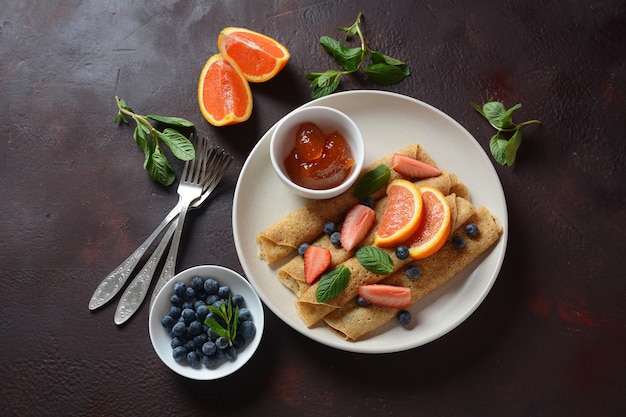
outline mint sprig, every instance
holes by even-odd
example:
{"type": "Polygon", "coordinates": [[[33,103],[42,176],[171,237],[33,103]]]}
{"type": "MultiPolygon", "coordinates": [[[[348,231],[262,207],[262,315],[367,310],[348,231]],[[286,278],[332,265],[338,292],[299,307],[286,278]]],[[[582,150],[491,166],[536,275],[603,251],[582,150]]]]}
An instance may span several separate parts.
{"type": "Polygon", "coordinates": [[[360,25],[362,15],[360,11],[355,22],[350,27],[339,27],[338,31],[345,32],[345,41],[351,36],[357,36],[360,41],[360,47],[347,47],[335,39],[328,36],[323,36],[319,39],[321,45],[343,69],[339,71],[331,69],[324,72],[313,72],[306,75],[307,79],[311,80],[312,98],[318,98],[331,94],[339,87],[341,77],[362,70],[370,80],[379,85],[389,85],[398,83],[411,74],[407,64],[397,59],[371,49],[366,44],[360,25]],[[369,56],[370,63],[363,68],[369,56]]]}
{"type": "Polygon", "coordinates": [[[228,302],[221,304],[219,309],[213,305],[209,305],[208,308],[220,319],[219,321],[209,317],[206,318],[204,323],[210,328],[219,336],[226,338],[230,346],[232,346],[237,333],[239,314],[239,306],[235,306],[233,310],[232,302],[232,298],[229,296],[228,302]]]}
{"type": "Polygon", "coordinates": [[[154,115],[138,115],[123,99],[115,98],[118,109],[114,122],[120,124],[129,124],[127,117],[132,118],[136,123],[136,127],[133,133],[133,137],[138,146],[143,150],[145,156],[144,161],[144,167],[148,172],[152,179],[166,186],[172,185],[176,177],[173,169],[166,155],[163,151],[161,144],[165,144],[170,150],[174,156],[183,161],[192,160],[195,156],[195,149],[192,143],[175,128],[188,128],[193,127],[193,123],[183,118],[154,115]],[[153,126],[150,120],[171,126],[160,131],[153,126]]]}
{"type": "Polygon", "coordinates": [[[337,297],[346,286],[350,279],[350,270],[344,265],[340,265],[333,270],[323,274],[321,277],[316,290],[316,300],[321,303],[326,303],[337,297]]]}
{"type": "Polygon", "coordinates": [[[481,106],[470,101],[471,106],[486,119],[497,132],[491,138],[489,144],[490,150],[496,162],[503,166],[510,166],[515,162],[517,152],[522,142],[521,128],[526,125],[533,124],[541,124],[539,120],[530,120],[517,124],[512,121],[512,114],[523,106],[519,103],[508,109],[501,102],[490,100],[481,106]]]}

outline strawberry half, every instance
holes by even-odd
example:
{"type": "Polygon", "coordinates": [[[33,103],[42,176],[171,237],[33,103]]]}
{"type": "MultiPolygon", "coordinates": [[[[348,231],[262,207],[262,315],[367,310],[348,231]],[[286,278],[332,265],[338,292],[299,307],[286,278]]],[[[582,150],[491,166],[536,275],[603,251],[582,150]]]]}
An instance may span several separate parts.
{"type": "Polygon", "coordinates": [[[410,288],[400,286],[380,284],[372,284],[358,287],[358,294],[365,300],[373,304],[384,307],[401,309],[410,306],[411,302],[411,292],[410,288]]]}
{"type": "Polygon", "coordinates": [[[328,249],[314,246],[309,246],[306,250],[304,256],[304,270],[305,280],[307,284],[311,284],[317,280],[326,270],[331,265],[331,254],[328,249]]]}
{"type": "Polygon", "coordinates": [[[392,158],[391,164],[394,170],[401,175],[407,178],[426,178],[438,176],[441,174],[441,170],[423,162],[402,154],[394,154],[392,158]]]}
{"type": "Polygon", "coordinates": [[[361,204],[357,204],[348,211],[341,227],[340,241],[343,248],[347,251],[354,249],[365,237],[373,226],[376,216],[375,211],[371,208],[361,204]]]}

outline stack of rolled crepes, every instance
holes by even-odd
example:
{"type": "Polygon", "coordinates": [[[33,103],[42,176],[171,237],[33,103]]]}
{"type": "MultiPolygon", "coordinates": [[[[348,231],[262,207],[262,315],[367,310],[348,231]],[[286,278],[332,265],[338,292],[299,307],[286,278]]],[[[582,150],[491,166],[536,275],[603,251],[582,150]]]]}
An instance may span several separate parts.
{"type": "MultiPolygon", "coordinates": [[[[354,251],[347,251],[332,244],[328,236],[323,233],[324,223],[331,221],[339,224],[348,210],[360,201],[353,196],[352,189],[330,200],[314,200],[294,211],[258,235],[259,257],[270,265],[291,255],[293,257],[278,269],[278,279],[296,295],[296,310],[308,328],[324,322],[345,339],[355,341],[393,319],[399,310],[372,305],[362,307],[356,303],[358,286],[378,283],[407,286],[411,289],[412,303],[416,302],[451,279],[493,245],[501,236],[502,228],[496,218],[484,207],[474,207],[470,200],[468,190],[454,174],[444,171],[440,176],[415,181],[416,186],[428,185],[437,189],[445,195],[451,210],[451,225],[449,239],[440,250],[425,259],[417,260],[409,259],[401,260],[395,256],[395,249],[384,249],[390,256],[393,262],[393,271],[387,275],[378,275],[364,268],[354,256],[354,251]],[[327,303],[316,302],[317,283],[310,285],[305,282],[303,258],[295,253],[301,243],[308,243],[330,249],[332,257],[331,270],[342,263],[350,270],[351,278],[345,289],[335,298],[327,303]],[[479,234],[472,238],[465,236],[463,230],[467,223],[474,223],[478,226],[479,234]],[[422,270],[418,279],[410,279],[405,275],[406,268],[415,264],[422,270]],[[455,234],[463,235],[466,243],[463,249],[453,248],[451,241],[455,234]]],[[[372,196],[375,200],[376,222],[360,246],[373,245],[375,232],[386,208],[385,187],[372,196]]],[[[436,166],[436,164],[417,143],[397,152],[436,166]]],[[[363,172],[370,170],[381,164],[390,165],[393,153],[374,163],[363,172]]],[[[400,176],[392,169],[392,179],[400,176]]]]}

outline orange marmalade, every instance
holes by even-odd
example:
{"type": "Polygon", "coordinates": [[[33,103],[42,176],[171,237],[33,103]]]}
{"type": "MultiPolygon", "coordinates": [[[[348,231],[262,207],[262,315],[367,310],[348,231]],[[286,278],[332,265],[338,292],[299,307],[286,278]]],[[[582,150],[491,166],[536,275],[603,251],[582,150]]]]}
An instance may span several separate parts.
{"type": "Polygon", "coordinates": [[[302,187],[318,190],[330,189],[340,185],[349,175],[355,162],[350,148],[344,137],[337,131],[326,134],[315,124],[311,122],[306,122],[299,127],[296,136],[296,144],[284,161],[287,173],[291,180],[302,187]]]}

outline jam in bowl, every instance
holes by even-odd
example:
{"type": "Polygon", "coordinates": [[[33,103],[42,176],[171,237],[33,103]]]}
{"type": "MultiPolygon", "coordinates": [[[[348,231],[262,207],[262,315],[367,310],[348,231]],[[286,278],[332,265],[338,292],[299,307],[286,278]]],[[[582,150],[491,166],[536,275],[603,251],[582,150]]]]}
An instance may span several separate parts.
{"type": "Polygon", "coordinates": [[[333,108],[317,106],[300,108],[287,115],[275,128],[271,139],[270,150],[272,163],[279,178],[297,194],[304,197],[314,199],[323,199],[335,197],[348,189],[356,180],[362,168],[365,153],[363,139],[357,126],[347,115],[333,108]]]}

